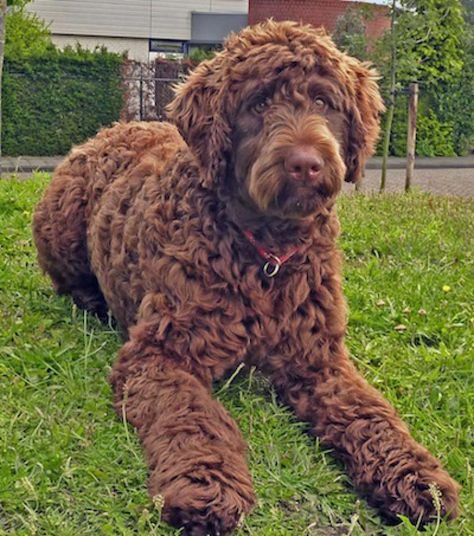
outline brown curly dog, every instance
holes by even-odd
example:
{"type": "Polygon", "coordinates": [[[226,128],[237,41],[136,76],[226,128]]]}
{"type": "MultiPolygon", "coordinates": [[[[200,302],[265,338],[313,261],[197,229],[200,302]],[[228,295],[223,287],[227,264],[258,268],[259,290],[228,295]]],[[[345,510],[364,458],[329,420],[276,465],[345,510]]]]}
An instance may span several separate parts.
{"type": "Polygon", "coordinates": [[[343,461],[355,485],[371,503],[393,519],[400,513],[424,524],[437,515],[428,486],[435,484],[442,494],[443,514],[456,515],[458,486],[429,452],[415,442],[393,408],[357,373],[344,345],[346,315],[341,286],[341,260],[335,244],[339,228],[334,205],[343,180],[357,181],[367,157],[373,152],[382,105],[374,73],[368,66],[338,51],[326,35],[308,26],[269,21],[230,37],[221,53],[200,65],[178,89],[168,114],[177,127],[167,123],[116,124],[73,151],[58,168],[34,218],[34,232],[41,267],[49,274],[58,292],[70,294],[78,305],[105,317],[108,308],[128,338],[110,375],[117,408],[138,431],[150,470],[149,492],[164,497],[163,517],[190,535],[225,534],[233,530],[256,501],[246,461],[246,446],[235,422],[211,394],[211,384],[243,362],[255,364],[269,376],[282,398],[343,461]]]}

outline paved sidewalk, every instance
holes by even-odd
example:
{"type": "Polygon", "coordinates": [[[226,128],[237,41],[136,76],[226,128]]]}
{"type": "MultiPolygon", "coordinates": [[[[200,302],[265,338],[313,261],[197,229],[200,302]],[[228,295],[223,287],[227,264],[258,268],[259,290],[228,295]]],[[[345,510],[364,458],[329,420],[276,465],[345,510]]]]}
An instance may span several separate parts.
{"type": "MultiPolygon", "coordinates": [[[[412,188],[439,195],[450,195],[474,198],[474,167],[472,168],[424,168],[415,170],[412,188]]],[[[405,169],[389,169],[387,173],[386,186],[386,192],[403,192],[405,183],[405,169]]],[[[362,182],[361,187],[362,192],[379,192],[381,169],[367,169],[365,178],[362,182]]],[[[344,191],[349,192],[354,191],[354,186],[346,183],[344,186],[344,191]]]]}
{"type": "MultiPolygon", "coordinates": [[[[416,163],[413,187],[429,192],[442,195],[452,195],[468,197],[474,197],[474,154],[467,157],[451,157],[417,158],[416,163]]],[[[22,157],[1,157],[2,171],[6,175],[15,173],[25,176],[36,170],[52,172],[63,158],[62,156],[38,157],[20,156],[22,157]]],[[[404,190],[405,172],[405,158],[389,157],[386,190],[390,192],[400,192],[404,190]]],[[[362,184],[361,192],[373,191],[378,191],[380,181],[381,157],[374,157],[367,163],[366,176],[362,184]]],[[[354,185],[344,184],[344,191],[350,192],[354,190],[354,185]]]]}

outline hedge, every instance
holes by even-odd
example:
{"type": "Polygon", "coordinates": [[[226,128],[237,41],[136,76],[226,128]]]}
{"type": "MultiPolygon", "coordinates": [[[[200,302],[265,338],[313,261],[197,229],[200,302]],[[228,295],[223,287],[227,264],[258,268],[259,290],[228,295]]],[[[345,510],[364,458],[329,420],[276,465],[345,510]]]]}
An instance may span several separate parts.
{"type": "MultiPolygon", "coordinates": [[[[457,151],[453,137],[453,127],[451,123],[446,121],[441,121],[437,115],[435,109],[428,104],[426,96],[421,95],[418,106],[417,122],[416,153],[419,156],[429,157],[440,156],[455,156],[457,151]]],[[[404,95],[400,95],[397,99],[393,124],[390,148],[390,154],[396,156],[406,156],[407,130],[408,98],[404,95]]]]}
{"type": "MultiPolygon", "coordinates": [[[[439,94],[435,96],[427,92],[420,85],[420,96],[418,105],[416,147],[416,155],[425,157],[466,155],[473,151],[474,145],[474,85],[463,84],[456,94],[455,87],[441,88],[439,94]]],[[[402,157],[406,155],[408,103],[408,98],[404,93],[397,96],[389,151],[390,155],[402,157]]],[[[377,148],[377,154],[381,156],[386,116],[382,118],[381,134],[377,148]]]]}
{"type": "MultiPolygon", "coordinates": [[[[440,82],[433,84],[420,83],[417,124],[417,133],[416,152],[418,156],[446,156],[465,155],[471,153],[474,149],[474,31],[464,46],[465,51],[463,71],[449,82],[440,82]]],[[[406,156],[407,121],[408,99],[405,91],[397,94],[390,149],[390,154],[398,156],[406,156]]],[[[387,100],[387,90],[386,85],[382,87],[385,99],[387,100]]]]}
{"type": "Polygon", "coordinates": [[[102,49],[93,52],[69,49],[64,51],[52,50],[45,56],[20,59],[5,59],[2,96],[3,112],[2,137],[3,154],[11,156],[24,155],[35,155],[40,156],[65,154],[73,145],[81,142],[96,133],[99,128],[119,119],[122,103],[122,95],[120,71],[122,57],[102,49]]]}

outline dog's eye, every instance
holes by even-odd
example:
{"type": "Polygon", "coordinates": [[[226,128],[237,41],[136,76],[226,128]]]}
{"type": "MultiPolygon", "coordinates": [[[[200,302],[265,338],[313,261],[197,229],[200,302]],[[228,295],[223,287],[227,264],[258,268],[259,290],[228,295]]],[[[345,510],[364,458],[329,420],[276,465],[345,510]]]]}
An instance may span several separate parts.
{"type": "Polygon", "coordinates": [[[255,113],[260,114],[264,112],[269,106],[271,102],[269,98],[265,98],[265,99],[260,100],[253,104],[252,109],[255,113]]]}
{"type": "Polygon", "coordinates": [[[314,104],[317,109],[321,111],[324,111],[328,106],[328,105],[325,99],[321,97],[316,97],[314,100],[314,104]]]}

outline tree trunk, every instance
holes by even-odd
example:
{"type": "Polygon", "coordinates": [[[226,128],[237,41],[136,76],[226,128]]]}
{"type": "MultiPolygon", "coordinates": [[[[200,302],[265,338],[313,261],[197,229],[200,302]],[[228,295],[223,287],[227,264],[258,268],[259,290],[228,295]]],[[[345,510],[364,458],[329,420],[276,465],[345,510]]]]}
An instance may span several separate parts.
{"type": "Polygon", "coordinates": [[[389,149],[395,105],[395,96],[396,74],[396,40],[395,29],[396,7],[396,0],[392,0],[391,13],[391,27],[390,31],[391,35],[391,63],[390,76],[389,103],[387,116],[387,120],[385,128],[383,148],[382,175],[381,174],[380,192],[384,192],[386,183],[387,164],[389,149]]]}

